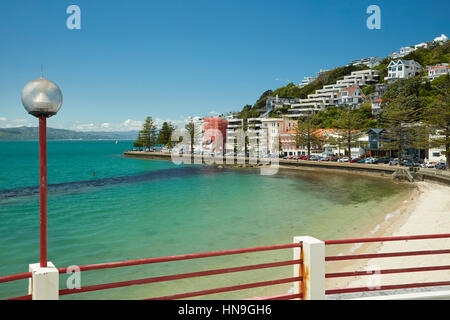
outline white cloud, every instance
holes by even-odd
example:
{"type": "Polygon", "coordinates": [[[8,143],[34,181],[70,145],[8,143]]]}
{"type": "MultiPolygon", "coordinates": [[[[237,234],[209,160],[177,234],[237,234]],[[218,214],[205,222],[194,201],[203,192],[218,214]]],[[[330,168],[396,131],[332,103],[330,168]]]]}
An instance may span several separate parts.
{"type": "Polygon", "coordinates": [[[212,116],[218,116],[221,114],[218,112],[214,111],[210,111],[208,114],[212,116]]]}
{"type": "Polygon", "coordinates": [[[34,124],[33,120],[35,120],[33,118],[27,119],[19,119],[9,120],[5,117],[0,117],[0,127],[5,128],[9,128],[25,126],[37,126],[37,124],[34,124]]]}
{"type": "MultiPolygon", "coordinates": [[[[48,127],[59,129],[63,129],[79,131],[136,131],[141,130],[144,123],[144,121],[138,120],[128,119],[121,122],[84,122],[79,120],[75,120],[67,122],[61,122],[56,118],[52,118],[48,124],[48,127]]],[[[25,119],[20,119],[10,120],[5,117],[0,117],[0,127],[5,128],[10,128],[22,126],[37,127],[38,123],[35,118],[25,119]]],[[[160,128],[164,122],[168,122],[176,126],[184,127],[188,119],[171,119],[153,118],[155,125],[160,128]]]]}

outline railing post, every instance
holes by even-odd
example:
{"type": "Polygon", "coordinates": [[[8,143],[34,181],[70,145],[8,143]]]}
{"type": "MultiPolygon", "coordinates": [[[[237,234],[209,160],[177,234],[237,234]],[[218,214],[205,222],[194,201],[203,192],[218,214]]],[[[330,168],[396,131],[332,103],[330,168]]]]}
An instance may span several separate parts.
{"type": "Polygon", "coordinates": [[[32,272],[32,276],[29,280],[29,292],[32,296],[32,300],[59,300],[59,273],[57,268],[56,268],[51,261],[47,262],[47,267],[41,267],[40,263],[30,264],[29,267],[29,271],[32,272]]]}
{"type": "Polygon", "coordinates": [[[302,248],[294,248],[294,260],[303,259],[303,265],[294,265],[294,277],[302,276],[303,280],[294,288],[294,293],[298,293],[302,292],[303,298],[305,300],[325,300],[325,246],[324,242],[309,236],[303,236],[301,237],[294,237],[294,243],[302,243],[302,248]]]}

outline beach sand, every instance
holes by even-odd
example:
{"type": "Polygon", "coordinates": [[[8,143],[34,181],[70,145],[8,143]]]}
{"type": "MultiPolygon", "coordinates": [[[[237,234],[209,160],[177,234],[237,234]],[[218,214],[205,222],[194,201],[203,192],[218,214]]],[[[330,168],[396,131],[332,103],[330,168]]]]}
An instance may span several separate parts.
{"type": "MultiPolygon", "coordinates": [[[[450,187],[438,184],[418,182],[417,187],[399,207],[386,214],[385,220],[380,224],[374,227],[374,232],[366,237],[381,237],[415,235],[438,234],[450,233],[450,187]]],[[[364,260],[352,260],[345,262],[327,262],[326,272],[360,271],[372,269],[377,270],[384,269],[405,268],[450,265],[450,255],[445,253],[440,255],[427,255],[404,257],[383,258],[364,260]]],[[[450,270],[388,274],[342,278],[331,278],[326,280],[326,289],[413,283],[444,281],[450,281],[450,270]]],[[[416,240],[385,242],[381,244],[345,245],[341,253],[347,254],[394,252],[408,251],[450,249],[450,238],[445,239],[416,240]]]]}

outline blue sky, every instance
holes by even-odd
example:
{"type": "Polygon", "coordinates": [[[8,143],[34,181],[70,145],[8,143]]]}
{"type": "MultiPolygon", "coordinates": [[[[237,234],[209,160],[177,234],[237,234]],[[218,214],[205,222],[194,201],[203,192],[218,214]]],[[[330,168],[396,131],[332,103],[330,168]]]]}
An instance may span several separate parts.
{"type": "Polygon", "coordinates": [[[307,0],[196,0],[172,1],[130,0],[126,1],[86,0],[20,0],[10,1],[0,0],[0,127],[24,125],[36,125],[36,121],[24,111],[20,99],[21,90],[28,81],[40,77],[40,63],[44,63],[44,76],[58,84],[63,91],[64,101],[61,111],[49,120],[49,126],[83,130],[124,130],[137,128],[145,117],[150,115],[159,121],[168,120],[180,121],[188,116],[202,116],[239,110],[246,104],[253,104],[265,90],[277,88],[290,82],[299,83],[304,76],[314,75],[321,69],[343,66],[351,60],[368,56],[386,56],[400,47],[431,40],[442,33],[450,37],[449,22],[450,2],[434,0],[422,1],[307,0]],[[76,3],[81,9],[81,30],[68,30],[66,7],[76,3]],[[373,3],[381,8],[381,30],[368,30],[366,8],[373,3]]]}

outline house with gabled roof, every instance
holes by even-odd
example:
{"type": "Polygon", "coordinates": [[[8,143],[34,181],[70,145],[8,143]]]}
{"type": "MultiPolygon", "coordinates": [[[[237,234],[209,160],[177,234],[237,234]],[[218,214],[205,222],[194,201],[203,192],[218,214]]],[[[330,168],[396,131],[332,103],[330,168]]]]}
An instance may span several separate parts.
{"type": "Polygon", "coordinates": [[[419,74],[421,67],[419,63],[413,60],[405,60],[399,59],[401,60],[392,60],[388,66],[388,76],[383,79],[389,82],[394,81],[398,79],[407,78],[413,77],[419,74]]]}
{"type": "Polygon", "coordinates": [[[342,106],[355,107],[359,107],[361,103],[362,103],[364,99],[363,96],[364,96],[362,91],[359,86],[355,85],[344,88],[341,89],[337,96],[338,100],[337,104],[342,106]]]}

